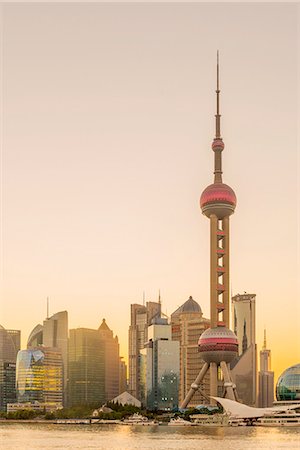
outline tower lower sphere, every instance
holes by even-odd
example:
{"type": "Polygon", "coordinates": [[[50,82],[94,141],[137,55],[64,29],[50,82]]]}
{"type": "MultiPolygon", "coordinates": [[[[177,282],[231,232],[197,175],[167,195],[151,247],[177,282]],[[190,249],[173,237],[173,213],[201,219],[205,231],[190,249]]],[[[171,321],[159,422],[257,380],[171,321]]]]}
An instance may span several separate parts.
{"type": "Polygon", "coordinates": [[[208,363],[214,363],[219,364],[223,361],[229,363],[235,359],[238,355],[238,341],[236,335],[229,329],[225,327],[208,328],[200,337],[198,343],[198,350],[201,354],[203,360],[208,363]]]}

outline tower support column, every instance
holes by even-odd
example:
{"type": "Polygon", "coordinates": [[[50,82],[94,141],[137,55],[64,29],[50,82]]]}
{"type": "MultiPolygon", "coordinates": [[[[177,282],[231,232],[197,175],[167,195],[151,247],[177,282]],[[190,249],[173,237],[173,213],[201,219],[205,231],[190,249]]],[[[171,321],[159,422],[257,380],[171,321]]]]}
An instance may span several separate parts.
{"type": "Polygon", "coordinates": [[[217,288],[218,279],[217,278],[217,267],[218,263],[217,246],[218,248],[217,241],[218,219],[216,215],[210,215],[210,240],[211,238],[210,245],[210,308],[211,326],[212,328],[217,326],[218,319],[217,304],[218,299],[217,288]]]}
{"type": "MultiPolygon", "coordinates": [[[[211,362],[210,365],[210,395],[211,397],[215,397],[218,396],[218,372],[217,365],[215,362],[211,362]]],[[[212,403],[214,403],[213,399],[212,401],[211,399],[212,403]]]]}
{"type": "Polygon", "coordinates": [[[229,247],[229,216],[225,216],[222,221],[222,223],[224,234],[224,247],[223,266],[225,271],[223,277],[223,283],[224,287],[223,298],[224,307],[223,316],[223,320],[225,324],[225,327],[229,328],[229,271],[229,252],[230,254],[229,247]]]}

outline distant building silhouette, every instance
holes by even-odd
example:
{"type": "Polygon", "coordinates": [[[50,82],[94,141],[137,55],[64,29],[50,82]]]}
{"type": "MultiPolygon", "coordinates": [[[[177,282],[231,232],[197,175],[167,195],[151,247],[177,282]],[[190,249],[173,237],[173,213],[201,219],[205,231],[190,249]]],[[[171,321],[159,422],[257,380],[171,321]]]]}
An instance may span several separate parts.
{"type": "Polygon", "coordinates": [[[123,361],[123,357],[120,357],[119,372],[119,392],[122,393],[126,391],[127,391],[128,387],[127,380],[127,366],[124,360],[123,361]]]}
{"type": "Polygon", "coordinates": [[[258,374],[258,407],[269,407],[273,406],[274,398],[274,373],[271,369],[271,350],[267,349],[266,336],[266,330],[264,330],[264,342],[262,350],[260,352],[260,370],[258,374]]]}

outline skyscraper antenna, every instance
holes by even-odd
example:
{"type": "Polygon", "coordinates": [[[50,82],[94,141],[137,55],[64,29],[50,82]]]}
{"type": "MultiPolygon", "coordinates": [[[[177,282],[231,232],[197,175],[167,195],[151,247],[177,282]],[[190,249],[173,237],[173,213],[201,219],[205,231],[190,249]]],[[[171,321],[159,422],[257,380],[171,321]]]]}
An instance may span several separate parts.
{"type": "Polygon", "coordinates": [[[48,320],[49,316],[49,297],[47,297],[47,317],[46,317],[48,320]]]}
{"type": "Polygon", "coordinates": [[[266,350],[267,348],[266,333],[266,328],[264,328],[264,338],[263,349],[266,350]]]}
{"type": "Polygon", "coordinates": [[[161,304],[161,299],[160,288],[159,290],[158,303],[161,304]]]}
{"type": "Polygon", "coordinates": [[[219,50],[217,50],[217,87],[216,91],[217,97],[217,104],[216,121],[216,138],[220,138],[221,137],[220,124],[220,116],[221,118],[220,111],[220,100],[219,96],[220,92],[220,88],[219,65],[219,50]]]}
{"type": "Polygon", "coordinates": [[[145,306],[145,291],[143,291],[143,306],[145,306]]]}

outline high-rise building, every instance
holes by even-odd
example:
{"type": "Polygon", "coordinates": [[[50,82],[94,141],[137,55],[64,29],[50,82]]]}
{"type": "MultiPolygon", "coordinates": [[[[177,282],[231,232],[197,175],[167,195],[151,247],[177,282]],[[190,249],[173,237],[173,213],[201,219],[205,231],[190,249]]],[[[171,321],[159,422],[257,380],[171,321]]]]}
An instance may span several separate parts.
{"type": "Polygon", "coordinates": [[[148,341],[145,348],[140,351],[145,357],[145,363],[144,370],[141,370],[141,383],[145,385],[145,403],[148,409],[153,410],[159,410],[170,411],[178,407],[179,370],[179,341],[172,341],[171,325],[169,325],[166,318],[156,318],[148,328],[148,341]]]}
{"type": "Polygon", "coordinates": [[[234,332],[238,339],[238,356],[231,363],[231,371],[233,380],[236,385],[237,393],[238,397],[241,402],[252,406],[256,404],[257,396],[257,359],[255,311],[256,299],[256,294],[238,294],[232,297],[232,320],[234,332]]]}
{"type": "Polygon", "coordinates": [[[66,396],[67,389],[68,369],[68,315],[67,311],[61,311],[45,319],[43,323],[43,345],[47,347],[51,347],[59,349],[61,351],[63,363],[63,386],[64,396],[66,396]]]}
{"type": "Polygon", "coordinates": [[[129,393],[144,403],[143,393],[141,390],[141,377],[140,373],[141,367],[141,355],[140,351],[145,347],[145,344],[148,340],[148,329],[154,317],[161,317],[161,302],[147,302],[146,305],[135,304],[131,304],[131,321],[129,329],[129,393]]]}
{"type": "Polygon", "coordinates": [[[210,397],[218,396],[224,388],[226,397],[235,401],[236,397],[235,385],[232,380],[229,367],[229,363],[236,357],[238,348],[237,338],[229,328],[229,258],[230,254],[229,241],[229,220],[235,209],[237,200],[233,189],[222,181],[222,152],[225,146],[221,137],[219,103],[220,98],[219,79],[219,57],[217,63],[217,87],[216,91],[217,97],[216,130],[215,137],[212,144],[212,149],[214,153],[214,182],[203,190],[201,195],[200,204],[203,213],[210,221],[210,328],[201,335],[199,341],[199,349],[204,363],[181,406],[185,408],[194,395],[208,370],[210,368],[210,397]]]}
{"type": "Polygon", "coordinates": [[[274,373],[271,369],[271,350],[267,349],[266,334],[266,330],[264,330],[264,342],[262,350],[260,352],[260,370],[258,374],[258,407],[272,407],[274,400],[274,373]]]}
{"type": "Polygon", "coordinates": [[[113,332],[107,325],[104,318],[98,330],[100,337],[100,345],[104,350],[105,372],[105,401],[109,401],[114,398],[120,394],[120,388],[119,384],[120,380],[120,364],[119,347],[118,336],[113,337],[113,332]]]}
{"type": "Polygon", "coordinates": [[[68,405],[71,406],[97,403],[102,405],[105,401],[105,382],[104,349],[101,345],[98,330],[84,328],[70,329],[69,348],[69,359],[68,363],[69,371],[68,394],[68,405]]]}
{"type": "Polygon", "coordinates": [[[70,406],[86,404],[94,404],[101,405],[107,401],[112,399],[120,393],[119,389],[120,371],[119,345],[117,336],[114,337],[104,318],[98,330],[83,328],[74,329],[70,330],[69,349],[69,373],[68,396],[68,403],[70,406]]]}
{"type": "Polygon", "coordinates": [[[126,391],[127,391],[128,387],[127,382],[127,366],[124,360],[123,361],[123,357],[120,357],[119,368],[119,390],[120,394],[121,394],[126,391]]]}
{"type": "Polygon", "coordinates": [[[44,319],[43,325],[39,324],[33,329],[29,336],[27,343],[27,349],[34,348],[41,345],[45,347],[54,348],[61,352],[63,364],[63,404],[66,405],[67,395],[68,366],[68,315],[67,311],[62,311],[44,319]]]}
{"type": "Polygon", "coordinates": [[[40,346],[35,348],[19,351],[17,357],[17,373],[16,377],[17,399],[19,403],[33,403],[37,402],[44,405],[46,410],[57,409],[63,407],[63,364],[61,351],[56,348],[51,348],[40,346]]]}
{"type": "MultiPolygon", "coordinates": [[[[204,318],[200,305],[190,296],[188,300],[184,303],[171,315],[172,337],[172,341],[178,341],[180,346],[180,366],[179,389],[179,403],[182,403],[187,394],[199,371],[202,367],[204,363],[198,350],[198,341],[199,337],[210,325],[209,319],[204,318]]],[[[207,373],[202,382],[201,386],[195,394],[189,405],[192,407],[201,404],[209,403],[208,397],[209,395],[209,374],[207,373]]]]}
{"type": "Polygon", "coordinates": [[[16,379],[16,362],[17,354],[20,349],[20,340],[21,332],[18,330],[7,330],[0,325],[0,411],[6,411],[7,405],[8,403],[12,403],[16,401],[16,391],[15,387],[16,379]]]}

